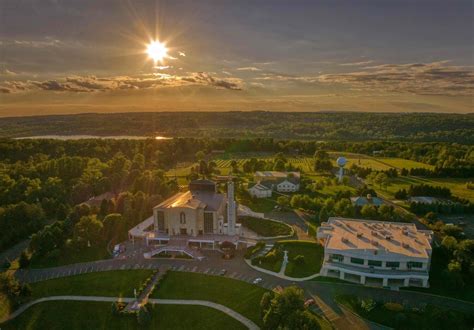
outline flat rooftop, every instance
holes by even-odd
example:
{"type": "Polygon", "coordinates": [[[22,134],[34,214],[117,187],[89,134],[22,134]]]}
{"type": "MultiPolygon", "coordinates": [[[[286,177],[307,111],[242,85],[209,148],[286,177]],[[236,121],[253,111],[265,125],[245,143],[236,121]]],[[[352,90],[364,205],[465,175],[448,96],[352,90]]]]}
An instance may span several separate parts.
{"type": "Polygon", "coordinates": [[[432,250],[431,246],[432,232],[430,231],[418,230],[414,224],[410,223],[406,223],[353,219],[339,218],[331,217],[327,222],[323,222],[318,229],[318,238],[326,239],[325,248],[329,249],[345,251],[355,250],[374,251],[383,251],[409,257],[422,258],[428,258],[432,250]]]}

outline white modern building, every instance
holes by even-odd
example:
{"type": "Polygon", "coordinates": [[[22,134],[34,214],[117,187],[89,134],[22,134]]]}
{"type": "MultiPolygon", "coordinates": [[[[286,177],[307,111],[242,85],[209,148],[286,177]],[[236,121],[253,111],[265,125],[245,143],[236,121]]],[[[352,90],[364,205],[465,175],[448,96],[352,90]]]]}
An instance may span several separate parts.
{"type": "Polygon", "coordinates": [[[411,223],[404,223],[366,220],[339,218],[330,218],[327,222],[323,222],[318,229],[317,236],[324,246],[324,260],[320,274],[324,276],[329,276],[368,285],[397,287],[406,286],[415,286],[428,287],[429,273],[432,249],[431,244],[433,234],[431,231],[419,230],[411,223]]]}

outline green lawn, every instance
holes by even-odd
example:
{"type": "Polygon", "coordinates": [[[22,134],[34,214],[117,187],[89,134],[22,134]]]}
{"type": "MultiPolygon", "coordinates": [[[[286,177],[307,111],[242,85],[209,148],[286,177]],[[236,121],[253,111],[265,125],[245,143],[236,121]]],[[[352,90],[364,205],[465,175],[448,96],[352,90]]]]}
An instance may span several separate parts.
{"type": "Polygon", "coordinates": [[[117,271],[109,271],[84,274],[67,277],[48,280],[31,284],[32,290],[32,297],[35,298],[58,295],[89,295],[102,296],[133,297],[133,289],[136,288],[138,289],[141,283],[152,274],[152,270],[119,270],[117,271]]]}
{"type": "Polygon", "coordinates": [[[111,304],[102,302],[84,302],[62,301],[60,302],[45,302],[32,307],[17,318],[2,326],[2,329],[66,329],[70,330],[111,329],[200,329],[204,330],[213,329],[245,329],[245,326],[236,320],[219,311],[203,306],[169,305],[153,305],[151,323],[147,326],[139,326],[134,315],[113,316],[111,312],[111,304]]]}
{"type": "Polygon", "coordinates": [[[93,261],[98,260],[107,259],[111,257],[107,250],[106,245],[104,244],[98,246],[94,246],[80,250],[81,251],[63,249],[61,255],[57,258],[47,258],[43,257],[39,258],[32,258],[29,268],[46,268],[70,264],[77,263],[93,261]]]}
{"type": "Polygon", "coordinates": [[[434,166],[416,161],[399,158],[379,157],[381,158],[376,158],[377,160],[381,162],[389,165],[396,168],[400,169],[404,168],[408,169],[419,168],[434,169],[434,166]]]}
{"type": "Polygon", "coordinates": [[[319,243],[303,241],[281,241],[277,243],[284,249],[288,251],[288,263],[285,271],[285,275],[298,278],[312,275],[319,272],[321,267],[324,256],[324,249],[319,243]],[[304,256],[304,262],[301,264],[297,264],[294,260],[294,258],[299,255],[304,256]]]}
{"type": "Polygon", "coordinates": [[[169,272],[159,287],[152,295],[153,298],[184,299],[192,299],[207,300],[224,305],[234,310],[252,320],[257,324],[262,325],[260,314],[260,301],[262,296],[267,290],[255,285],[240,281],[228,278],[194,273],[178,272],[169,272]]]}
{"type": "Polygon", "coordinates": [[[399,177],[391,180],[391,184],[385,188],[380,190],[378,187],[374,187],[382,192],[382,194],[386,194],[393,198],[395,193],[396,192],[401,189],[408,189],[410,185],[428,184],[428,185],[445,187],[449,188],[455,196],[467,199],[474,203],[474,190],[467,189],[466,182],[473,180],[471,179],[466,179],[448,178],[444,179],[436,178],[425,178],[410,176],[405,177],[399,177]]]}
{"type": "Polygon", "coordinates": [[[270,212],[274,209],[277,204],[275,197],[269,198],[250,198],[246,196],[237,195],[237,201],[242,204],[250,208],[252,211],[262,213],[266,213],[270,212]]]}
{"type": "Polygon", "coordinates": [[[251,217],[243,217],[238,220],[242,223],[243,227],[244,226],[261,236],[266,237],[284,236],[291,235],[293,231],[291,227],[286,224],[279,222],[271,220],[257,218],[251,217]]]}

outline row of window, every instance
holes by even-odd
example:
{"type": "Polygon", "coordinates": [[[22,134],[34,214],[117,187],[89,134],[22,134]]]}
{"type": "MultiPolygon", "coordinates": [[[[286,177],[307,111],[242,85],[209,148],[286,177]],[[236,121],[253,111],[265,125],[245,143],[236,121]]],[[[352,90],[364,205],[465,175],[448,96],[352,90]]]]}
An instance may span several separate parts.
{"type": "MultiPolygon", "coordinates": [[[[408,262],[407,263],[407,268],[411,269],[412,268],[422,268],[423,266],[422,262],[418,262],[410,261],[408,262]]],[[[382,267],[382,261],[378,260],[370,260],[369,258],[368,262],[368,266],[377,267],[382,267]]],[[[387,261],[386,263],[386,267],[389,268],[399,268],[400,266],[400,262],[391,261],[387,261]]],[[[364,265],[364,259],[360,258],[351,257],[350,260],[351,263],[360,265],[364,265]]],[[[343,262],[344,258],[344,256],[340,255],[332,255],[330,260],[341,262],[343,262]]]]}

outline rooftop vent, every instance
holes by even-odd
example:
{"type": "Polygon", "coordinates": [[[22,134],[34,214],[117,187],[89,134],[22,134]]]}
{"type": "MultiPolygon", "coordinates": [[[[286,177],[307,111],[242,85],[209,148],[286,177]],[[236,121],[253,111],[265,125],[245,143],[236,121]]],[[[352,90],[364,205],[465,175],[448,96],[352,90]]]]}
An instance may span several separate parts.
{"type": "Polygon", "coordinates": [[[345,237],[344,237],[341,239],[343,243],[349,243],[349,240],[345,237]]]}
{"type": "Polygon", "coordinates": [[[357,233],[357,237],[359,238],[363,237],[363,233],[357,233]]]}
{"type": "Polygon", "coordinates": [[[409,247],[410,249],[410,245],[407,243],[402,243],[402,245],[403,247],[408,249],[409,247]]]}
{"type": "Polygon", "coordinates": [[[387,240],[391,240],[392,238],[392,236],[388,235],[386,235],[385,238],[387,240]]]}
{"type": "Polygon", "coordinates": [[[372,245],[377,246],[379,245],[379,242],[374,240],[372,240],[371,243],[372,245]]]}

